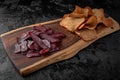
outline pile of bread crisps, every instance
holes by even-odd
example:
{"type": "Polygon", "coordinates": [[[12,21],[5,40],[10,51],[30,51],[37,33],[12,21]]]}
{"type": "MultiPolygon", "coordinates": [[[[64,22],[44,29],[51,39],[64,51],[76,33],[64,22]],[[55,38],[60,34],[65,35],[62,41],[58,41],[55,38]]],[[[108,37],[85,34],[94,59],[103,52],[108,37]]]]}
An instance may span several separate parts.
{"type": "Polygon", "coordinates": [[[60,23],[60,25],[64,27],[71,32],[73,32],[81,37],[81,39],[83,39],[85,41],[89,41],[94,39],[97,38],[97,33],[98,35],[97,28],[98,30],[100,26],[104,27],[108,28],[106,27],[110,27],[114,24],[113,23],[112,19],[108,17],[108,18],[105,17],[104,10],[102,8],[98,9],[93,9],[87,6],[87,7],[82,8],[78,6],[75,6],[75,8],[73,12],[69,14],[65,14],[63,17],[63,18],[60,23]]]}

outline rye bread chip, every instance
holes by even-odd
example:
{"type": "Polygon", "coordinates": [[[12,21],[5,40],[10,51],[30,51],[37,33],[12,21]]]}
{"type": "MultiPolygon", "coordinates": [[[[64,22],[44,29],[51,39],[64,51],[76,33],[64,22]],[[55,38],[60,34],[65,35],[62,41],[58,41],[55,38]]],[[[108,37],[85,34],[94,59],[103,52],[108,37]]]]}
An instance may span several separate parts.
{"type": "Polygon", "coordinates": [[[85,17],[84,10],[84,9],[78,6],[75,6],[75,10],[71,13],[68,15],[71,17],[81,17],[79,18],[84,17],[85,17]]]}
{"type": "Polygon", "coordinates": [[[75,8],[73,12],[75,13],[82,14],[83,12],[83,8],[79,7],[80,6],[75,6],[75,8]]]}
{"type": "Polygon", "coordinates": [[[87,17],[88,17],[88,9],[86,8],[84,8],[83,11],[84,16],[87,17]]]}
{"type": "Polygon", "coordinates": [[[64,14],[63,18],[68,17],[69,17],[70,14],[64,14]]]}
{"type": "Polygon", "coordinates": [[[84,28],[91,29],[95,29],[97,25],[98,21],[97,23],[97,17],[95,16],[91,16],[86,22],[86,26],[85,24],[84,28]]]}
{"type": "Polygon", "coordinates": [[[87,6],[87,8],[86,6],[83,10],[83,13],[85,16],[86,17],[93,15],[92,9],[91,8],[87,6]]]}
{"type": "Polygon", "coordinates": [[[85,22],[78,27],[78,29],[86,28],[92,30],[90,29],[95,29],[97,25],[97,17],[95,16],[91,16],[85,21],[87,22],[85,22]]]}
{"type": "Polygon", "coordinates": [[[67,17],[63,18],[63,19],[60,23],[60,25],[64,27],[70,31],[73,32],[78,28],[78,26],[82,24],[85,20],[85,18],[76,18],[70,17],[67,17]]]}
{"type": "Polygon", "coordinates": [[[103,23],[105,26],[110,27],[112,26],[113,22],[111,19],[107,18],[105,18],[104,11],[102,8],[100,9],[94,9],[92,10],[94,14],[97,18],[98,24],[101,23],[103,23]]]}
{"type": "Polygon", "coordinates": [[[94,15],[98,18],[97,19],[98,23],[103,22],[101,21],[105,18],[104,15],[104,11],[101,7],[101,9],[94,9],[92,10],[94,15]]]}
{"type": "Polygon", "coordinates": [[[105,26],[110,27],[113,25],[113,21],[109,18],[105,18],[102,22],[105,26]]]}
{"type": "Polygon", "coordinates": [[[84,41],[90,41],[97,38],[97,34],[95,30],[91,30],[87,29],[83,28],[85,29],[78,30],[74,32],[81,37],[84,41]]]}
{"type": "Polygon", "coordinates": [[[85,25],[85,23],[81,24],[78,28],[78,30],[82,29],[85,25]]]}
{"type": "Polygon", "coordinates": [[[88,16],[94,15],[93,14],[92,9],[88,6],[87,6],[83,9],[87,9],[89,11],[87,12],[88,16]]]}
{"type": "Polygon", "coordinates": [[[103,24],[99,23],[101,24],[98,24],[95,30],[96,30],[97,34],[98,34],[103,31],[107,28],[109,27],[107,27],[103,24]]]}
{"type": "Polygon", "coordinates": [[[93,14],[92,9],[89,7],[88,6],[84,8],[82,8],[78,6],[76,6],[74,11],[71,13],[70,12],[70,17],[81,17],[79,18],[84,17],[88,17],[88,16],[93,14]]]}
{"type": "Polygon", "coordinates": [[[71,17],[80,18],[82,18],[87,17],[83,14],[81,14],[73,12],[72,13],[68,15],[71,17]]]}
{"type": "Polygon", "coordinates": [[[97,17],[95,16],[91,16],[91,18],[90,16],[86,22],[86,24],[91,25],[96,25],[97,23],[97,17]]]}

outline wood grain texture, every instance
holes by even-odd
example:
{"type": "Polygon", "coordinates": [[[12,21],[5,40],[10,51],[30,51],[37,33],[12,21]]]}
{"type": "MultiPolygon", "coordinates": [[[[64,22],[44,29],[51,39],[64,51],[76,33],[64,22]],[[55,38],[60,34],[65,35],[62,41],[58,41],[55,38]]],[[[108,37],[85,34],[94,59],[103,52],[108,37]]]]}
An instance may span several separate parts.
{"type": "Polygon", "coordinates": [[[42,23],[40,23],[24,27],[8,32],[1,35],[1,38],[5,49],[10,59],[16,68],[20,73],[20,74],[24,76],[31,73],[44,67],[53,63],[63,60],[68,59],[72,57],[78,53],[79,51],[88,46],[92,43],[100,38],[101,38],[120,29],[119,25],[114,19],[113,22],[114,20],[113,28],[109,27],[99,31],[99,32],[96,39],[88,42],[86,42],[80,39],[79,36],[75,35],[76,34],[71,33],[64,28],[59,25],[59,21],[62,19],[58,19],[56,20],[50,21],[42,23]],[[60,45],[61,49],[61,50],[57,52],[51,53],[50,55],[42,57],[30,58],[25,57],[24,55],[18,54],[14,54],[14,45],[16,42],[16,38],[20,36],[20,34],[29,30],[33,27],[31,26],[40,25],[38,24],[43,24],[49,27],[50,27],[55,31],[63,32],[63,33],[68,36],[62,41],[61,47],[60,45]]]}

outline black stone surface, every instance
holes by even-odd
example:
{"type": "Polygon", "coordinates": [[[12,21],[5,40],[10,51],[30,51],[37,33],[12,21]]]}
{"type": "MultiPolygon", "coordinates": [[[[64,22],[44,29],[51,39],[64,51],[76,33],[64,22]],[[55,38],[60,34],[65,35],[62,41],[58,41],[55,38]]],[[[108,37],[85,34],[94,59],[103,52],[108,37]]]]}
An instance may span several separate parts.
{"type": "MultiPolygon", "coordinates": [[[[3,47],[2,42],[0,42],[0,80],[120,80],[120,31],[116,32],[96,41],[88,47],[79,52],[76,56],[68,60],[62,61],[44,68],[33,73],[25,77],[20,76],[15,70],[15,69],[9,60],[3,47]]],[[[86,6],[90,6],[93,8],[104,8],[106,13],[113,17],[116,20],[120,23],[120,1],[118,0],[48,0],[0,0],[0,34],[20,27],[32,24],[46,21],[59,18],[63,16],[63,14],[71,12],[74,9],[75,5],[79,5],[83,7],[86,6]]]]}

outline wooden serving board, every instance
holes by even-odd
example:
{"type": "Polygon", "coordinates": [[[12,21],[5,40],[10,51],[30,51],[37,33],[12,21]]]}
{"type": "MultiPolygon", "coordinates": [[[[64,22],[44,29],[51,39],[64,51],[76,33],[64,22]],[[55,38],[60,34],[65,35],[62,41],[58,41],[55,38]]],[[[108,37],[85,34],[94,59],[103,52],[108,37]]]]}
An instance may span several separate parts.
{"type": "Polygon", "coordinates": [[[100,38],[101,38],[120,29],[119,24],[114,20],[113,19],[114,23],[111,29],[111,27],[110,27],[99,30],[97,31],[99,32],[96,39],[91,41],[85,42],[84,40],[80,39],[80,37],[76,35],[75,34],[68,31],[64,28],[59,25],[59,23],[61,19],[58,19],[54,20],[41,23],[35,24],[28,26],[22,27],[0,35],[2,41],[5,49],[7,53],[8,56],[20,74],[24,76],[29,74],[46,66],[59,61],[71,58],[72,57],[78,53],[78,52],[92,43],[100,38]],[[17,39],[16,38],[20,36],[23,32],[25,32],[29,30],[34,26],[39,25],[39,24],[43,24],[51,28],[55,31],[64,33],[67,37],[64,39],[63,40],[61,46],[60,45],[61,50],[50,54],[50,55],[39,57],[31,58],[27,58],[26,56],[19,54],[15,54],[14,51],[14,46],[17,41],[17,39]]]}

